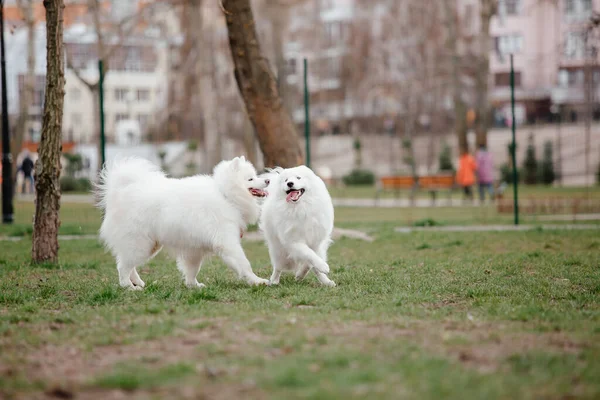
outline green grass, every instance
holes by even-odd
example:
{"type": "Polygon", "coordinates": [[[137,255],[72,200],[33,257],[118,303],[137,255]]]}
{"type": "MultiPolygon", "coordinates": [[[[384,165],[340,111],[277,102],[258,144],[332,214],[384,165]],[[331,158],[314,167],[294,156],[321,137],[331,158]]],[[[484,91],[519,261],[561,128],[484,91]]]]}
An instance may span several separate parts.
{"type": "MultiPolygon", "coordinates": [[[[588,196],[596,199],[600,198],[600,186],[597,185],[589,188],[583,187],[551,187],[540,185],[533,186],[519,185],[519,194],[523,199],[528,198],[546,198],[550,197],[557,198],[570,198],[575,197],[584,198],[588,196]]],[[[373,186],[351,186],[347,187],[339,186],[334,186],[330,188],[331,197],[340,198],[366,198],[370,199],[375,198],[377,189],[373,186]]],[[[386,191],[379,194],[381,198],[394,198],[398,195],[392,191],[386,191]]],[[[438,194],[438,202],[443,203],[448,197],[447,191],[440,191],[438,194]]],[[[430,198],[429,192],[424,191],[417,191],[417,198],[430,198]]],[[[453,190],[452,199],[461,199],[462,195],[461,190],[453,190]]],[[[512,186],[509,186],[504,194],[506,198],[512,198],[513,192],[512,186]]],[[[401,191],[399,194],[400,198],[408,199],[409,195],[409,191],[401,191]]],[[[478,196],[478,189],[475,187],[475,195],[478,196]]]]}
{"type": "MultiPolygon", "coordinates": [[[[560,398],[599,398],[600,390],[600,242],[596,231],[539,231],[503,233],[458,233],[418,232],[400,235],[392,230],[399,225],[437,225],[510,222],[510,216],[498,216],[492,208],[380,209],[338,208],[335,217],[339,226],[362,228],[376,238],[372,243],[345,238],[337,240],[330,250],[331,278],[339,285],[332,289],[320,287],[312,274],[302,283],[285,274],[278,287],[249,287],[236,280],[217,257],[205,262],[198,279],[208,286],[201,291],[184,288],[173,260],[162,254],[139,270],[148,287],[139,292],[119,289],[114,261],[96,240],[61,241],[60,264],[29,265],[30,241],[0,241],[0,397],[38,397],[43,393],[106,399],[116,389],[142,397],[301,398],[374,398],[449,399],[560,398]]],[[[88,205],[65,205],[61,209],[65,223],[93,234],[99,225],[99,214],[88,205]]],[[[245,243],[245,250],[258,276],[270,276],[269,257],[263,243],[245,243]]],[[[31,212],[30,205],[19,204],[18,212],[31,212]]],[[[18,213],[18,224],[26,225],[26,217],[18,213]]]]}

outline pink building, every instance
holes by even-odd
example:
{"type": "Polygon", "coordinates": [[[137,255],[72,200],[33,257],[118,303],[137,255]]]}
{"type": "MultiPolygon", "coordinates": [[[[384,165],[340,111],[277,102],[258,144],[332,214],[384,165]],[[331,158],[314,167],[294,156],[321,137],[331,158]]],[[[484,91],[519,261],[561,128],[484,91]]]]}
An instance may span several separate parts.
{"type": "MultiPolygon", "coordinates": [[[[500,0],[500,15],[492,18],[491,25],[491,33],[494,41],[490,64],[491,73],[490,82],[492,86],[491,97],[492,104],[500,110],[508,106],[510,101],[509,72],[509,54],[514,53],[516,97],[521,117],[530,120],[549,118],[552,113],[560,112],[565,120],[582,119],[585,108],[584,73],[587,64],[593,72],[594,109],[596,114],[598,100],[597,85],[600,74],[598,63],[585,60],[585,33],[591,17],[594,12],[600,11],[600,0],[558,0],[554,2],[535,0],[500,0]]],[[[589,40],[593,44],[599,45],[597,38],[589,40]]]]}

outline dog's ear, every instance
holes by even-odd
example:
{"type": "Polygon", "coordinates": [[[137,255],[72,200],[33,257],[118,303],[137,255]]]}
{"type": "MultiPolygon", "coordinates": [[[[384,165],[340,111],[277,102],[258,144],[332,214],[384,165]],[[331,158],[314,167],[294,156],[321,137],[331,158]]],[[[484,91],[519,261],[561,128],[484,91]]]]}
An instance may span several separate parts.
{"type": "Polygon", "coordinates": [[[242,155],[240,158],[240,159],[242,162],[246,162],[245,156],[242,155]]]}
{"type": "Polygon", "coordinates": [[[241,162],[240,157],[235,157],[232,161],[231,166],[234,170],[238,170],[240,168],[241,164],[241,162]]]}

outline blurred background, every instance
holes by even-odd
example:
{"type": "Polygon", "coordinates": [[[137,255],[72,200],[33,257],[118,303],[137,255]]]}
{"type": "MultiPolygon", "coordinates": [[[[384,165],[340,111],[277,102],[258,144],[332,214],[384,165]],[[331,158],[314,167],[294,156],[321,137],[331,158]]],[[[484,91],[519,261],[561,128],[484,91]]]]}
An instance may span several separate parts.
{"type": "MultiPolygon", "coordinates": [[[[281,95],[298,129],[298,139],[304,141],[303,59],[308,59],[313,168],[332,184],[373,183],[383,176],[450,174],[457,168],[461,146],[474,153],[478,146],[486,143],[494,163],[496,186],[511,180],[509,146],[511,134],[509,54],[514,54],[517,137],[517,163],[527,184],[592,187],[600,177],[600,111],[597,25],[600,0],[254,0],[253,8],[262,48],[276,74],[281,95]]],[[[63,130],[63,191],[86,191],[86,180],[94,179],[99,165],[98,57],[105,54],[104,104],[108,162],[119,154],[137,154],[158,163],[174,177],[209,172],[219,160],[244,154],[261,169],[262,156],[236,85],[223,12],[218,1],[187,0],[67,0],[64,13],[65,73],[66,79],[63,130]]],[[[43,2],[30,0],[6,0],[4,9],[9,112],[17,168],[26,157],[35,160],[41,129],[45,84],[46,46],[43,2]]],[[[28,191],[27,185],[17,184],[17,192],[28,191]]]]}

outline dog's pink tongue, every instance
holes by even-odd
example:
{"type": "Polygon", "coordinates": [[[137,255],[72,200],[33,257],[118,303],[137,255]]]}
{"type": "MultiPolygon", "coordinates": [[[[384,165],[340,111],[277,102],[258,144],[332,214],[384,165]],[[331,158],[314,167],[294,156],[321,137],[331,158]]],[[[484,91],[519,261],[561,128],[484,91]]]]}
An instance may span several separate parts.
{"type": "Polygon", "coordinates": [[[299,199],[300,195],[300,191],[294,190],[287,195],[286,200],[287,202],[296,201],[299,199]]]}

